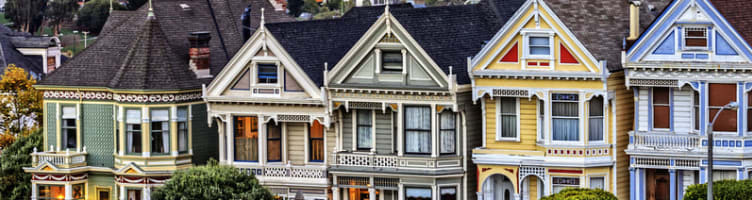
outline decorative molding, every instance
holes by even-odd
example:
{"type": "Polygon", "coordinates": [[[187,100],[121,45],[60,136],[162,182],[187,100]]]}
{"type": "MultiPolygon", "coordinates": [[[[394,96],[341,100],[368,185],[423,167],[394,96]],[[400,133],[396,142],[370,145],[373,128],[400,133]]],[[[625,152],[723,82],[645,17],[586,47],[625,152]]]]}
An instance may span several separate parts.
{"type": "Polygon", "coordinates": [[[654,79],[630,79],[629,81],[629,85],[632,86],[637,86],[658,87],[677,87],[680,85],[679,84],[678,80],[674,80],[654,79]]]}
{"type": "Polygon", "coordinates": [[[172,94],[121,94],[109,92],[97,91],[71,91],[50,90],[42,92],[45,99],[56,99],[95,100],[112,101],[128,103],[168,103],[201,100],[202,96],[201,92],[192,92],[172,94]]]}
{"type": "Polygon", "coordinates": [[[35,181],[56,181],[63,182],[76,181],[85,180],[88,178],[88,174],[84,173],[80,174],[38,174],[34,173],[36,174],[32,174],[32,180],[35,181]]]}
{"type": "Polygon", "coordinates": [[[308,115],[289,115],[284,114],[280,115],[277,115],[277,121],[282,122],[309,122],[311,117],[308,115]]]}
{"type": "Polygon", "coordinates": [[[493,97],[530,97],[530,91],[525,89],[493,89],[492,92],[493,97]]]}

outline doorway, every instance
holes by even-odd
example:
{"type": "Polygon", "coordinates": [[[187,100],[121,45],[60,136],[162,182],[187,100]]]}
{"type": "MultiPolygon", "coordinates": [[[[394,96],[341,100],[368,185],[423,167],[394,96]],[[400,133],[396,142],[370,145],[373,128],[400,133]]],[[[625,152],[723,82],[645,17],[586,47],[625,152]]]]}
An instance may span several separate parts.
{"type": "Polygon", "coordinates": [[[671,195],[670,192],[670,178],[668,170],[664,169],[646,169],[646,175],[645,179],[646,183],[646,189],[647,195],[646,193],[647,200],[670,200],[671,195]]]}

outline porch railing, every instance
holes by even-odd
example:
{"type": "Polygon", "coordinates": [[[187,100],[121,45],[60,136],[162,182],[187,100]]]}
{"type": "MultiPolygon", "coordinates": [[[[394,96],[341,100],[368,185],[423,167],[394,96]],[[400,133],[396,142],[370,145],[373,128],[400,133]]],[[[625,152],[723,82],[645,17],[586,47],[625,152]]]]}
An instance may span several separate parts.
{"type": "Polygon", "coordinates": [[[86,158],[87,152],[60,151],[56,152],[36,152],[36,149],[35,152],[31,153],[32,159],[32,165],[35,167],[41,164],[46,161],[60,168],[71,168],[75,167],[86,166],[86,158]]]}
{"type": "Polygon", "coordinates": [[[269,165],[265,166],[236,166],[242,173],[253,174],[262,182],[290,183],[321,184],[327,184],[327,171],[325,166],[303,166],[281,165],[269,165]]]}
{"type": "Polygon", "coordinates": [[[630,135],[630,149],[643,149],[666,150],[689,150],[696,149],[701,147],[701,143],[702,137],[697,135],[682,134],[662,133],[636,133],[632,132],[630,135]]]}
{"type": "Polygon", "coordinates": [[[432,168],[439,168],[462,167],[462,157],[458,156],[444,157],[414,157],[391,155],[367,154],[344,152],[339,152],[337,153],[333,153],[333,161],[332,165],[339,166],[364,167],[385,168],[417,168],[421,169],[432,168]]]}

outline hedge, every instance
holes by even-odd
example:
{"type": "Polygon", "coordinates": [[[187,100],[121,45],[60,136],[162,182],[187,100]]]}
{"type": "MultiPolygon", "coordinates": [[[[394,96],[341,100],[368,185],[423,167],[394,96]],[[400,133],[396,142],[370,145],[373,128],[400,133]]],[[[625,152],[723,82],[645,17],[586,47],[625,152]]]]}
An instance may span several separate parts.
{"type": "Polygon", "coordinates": [[[544,197],[540,200],[618,200],[615,196],[609,192],[599,189],[575,188],[568,188],[550,196],[544,197]]]}
{"type": "MultiPolygon", "coordinates": [[[[724,180],[720,181],[715,181],[713,187],[714,199],[733,200],[747,200],[752,198],[752,180],[724,180]]],[[[684,200],[705,200],[707,196],[707,184],[698,184],[689,186],[684,195],[684,200]]]]}

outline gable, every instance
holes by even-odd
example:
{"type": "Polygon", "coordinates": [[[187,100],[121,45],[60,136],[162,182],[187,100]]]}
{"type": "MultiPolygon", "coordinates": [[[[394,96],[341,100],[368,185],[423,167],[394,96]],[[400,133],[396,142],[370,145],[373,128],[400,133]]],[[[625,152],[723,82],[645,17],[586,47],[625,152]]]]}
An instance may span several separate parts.
{"type": "Polygon", "coordinates": [[[207,89],[208,97],[257,98],[313,99],[320,99],[320,91],[308,77],[286,53],[284,49],[277,43],[273,36],[262,27],[255,33],[219,74],[207,89]]]}
{"type": "Polygon", "coordinates": [[[498,32],[487,46],[477,55],[473,59],[471,64],[474,71],[483,70],[499,70],[518,71],[523,70],[546,71],[588,72],[599,73],[602,69],[594,58],[558,18],[546,5],[543,1],[531,0],[526,3],[510,21],[498,32]]]}
{"type": "Polygon", "coordinates": [[[748,62],[751,55],[748,45],[717,11],[707,0],[680,0],[674,2],[642,36],[628,52],[627,57],[628,62],[653,61],[678,61],[733,62],[748,62]]]}
{"type": "Polygon", "coordinates": [[[387,10],[359,40],[354,46],[332,70],[328,75],[327,81],[329,85],[342,85],[371,87],[375,85],[382,87],[417,87],[422,88],[426,87],[437,88],[446,87],[448,82],[447,76],[412,38],[409,34],[387,10]]]}

